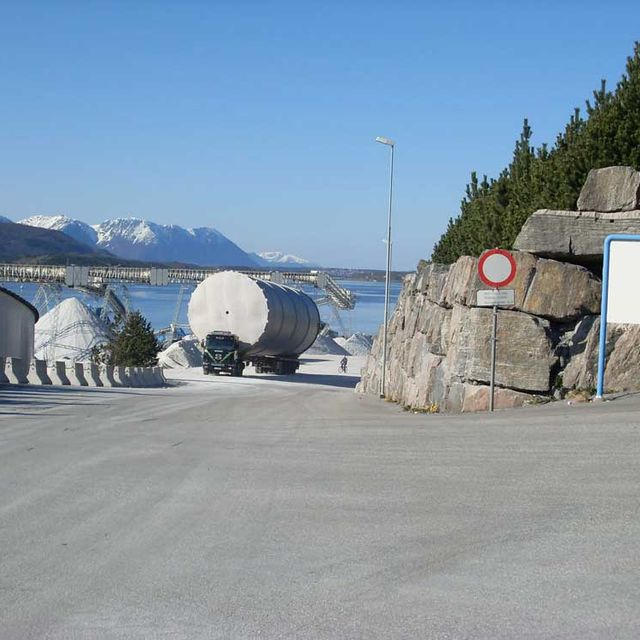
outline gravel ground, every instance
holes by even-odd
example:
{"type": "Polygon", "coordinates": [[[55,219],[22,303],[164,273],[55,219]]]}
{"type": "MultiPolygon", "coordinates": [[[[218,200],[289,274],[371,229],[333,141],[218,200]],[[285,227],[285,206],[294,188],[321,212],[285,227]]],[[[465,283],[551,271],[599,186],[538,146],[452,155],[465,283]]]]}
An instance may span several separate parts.
{"type": "Polygon", "coordinates": [[[312,358],[297,376],[204,377],[198,369],[174,372],[171,388],[143,390],[0,387],[0,635],[1,639],[422,638],[640,638],[640,397],[633,395],[594,405],[555,404],[487,415],[413,415],[380,400],[352,393],[360,361],[350,357],[350,374],[337,374],[338,356],[312,358]]]}

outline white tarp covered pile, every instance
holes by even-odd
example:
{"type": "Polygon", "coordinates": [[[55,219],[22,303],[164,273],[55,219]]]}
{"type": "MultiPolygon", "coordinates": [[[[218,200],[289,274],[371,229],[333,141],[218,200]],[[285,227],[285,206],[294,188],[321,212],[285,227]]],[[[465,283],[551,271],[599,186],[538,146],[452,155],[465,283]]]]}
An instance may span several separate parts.
{"type": "Polygon", "coordinates": [[[350,355],[368,355],[371,350],[373,341],[372,337],[362,333],[355,333],[347,339],[339,337],[335,339],[335,342],[345,349],[350,355]]]}
{"type": "Polygon", "coordinates": [[[158,354],[158,365],[164,368],[185,368],[202,366],[203,360],[202,351],[198,340],[196,336],[190,335],[172,344],[158,354]]]}
{"type": "Polygon", "coordinates": [[[109,341],[109,331],[107,325],[87,306],[76,298],[70,298],[63,301],[39,319],[35,326],[34,353],[35,358],[51,361],[66,359],[76,362],[89,361],[92,348],[109,341]]]}

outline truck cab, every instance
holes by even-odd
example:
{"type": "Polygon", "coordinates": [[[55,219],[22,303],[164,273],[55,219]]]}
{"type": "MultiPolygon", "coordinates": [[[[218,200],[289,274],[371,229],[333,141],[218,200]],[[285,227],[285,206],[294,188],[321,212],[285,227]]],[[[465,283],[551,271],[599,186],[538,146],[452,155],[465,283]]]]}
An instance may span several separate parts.
{"type": "Polygon", "coordinates": [[[239,342],[238,337],[227,331],[215,331],[210,333],[202,340],[203,354],[203,370],[204,374],[212,374],[217,375],[222,372],[228,373],[233,376],[242,376],[244,368],[244,364],[240,356],[239,342]]]}

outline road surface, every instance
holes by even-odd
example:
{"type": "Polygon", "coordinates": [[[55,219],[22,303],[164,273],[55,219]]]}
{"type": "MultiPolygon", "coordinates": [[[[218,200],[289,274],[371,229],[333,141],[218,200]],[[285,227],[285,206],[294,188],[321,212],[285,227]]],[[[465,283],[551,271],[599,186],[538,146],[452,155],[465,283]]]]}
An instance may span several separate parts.
{"type": "Polygon", "coordinates": [[[172,389],[140,390],[0,387],[0,637],[4,640],[282,638],[486,638],[640,638],[640,397],[630,396],[597,405],[556,404],[486,415],[415,415],[377,399],[353,394],[354,377],[337,375],[337,365],[329,356],[292,382],[270,378],[205,378],[195,370],[182,373],[172,389]]]}

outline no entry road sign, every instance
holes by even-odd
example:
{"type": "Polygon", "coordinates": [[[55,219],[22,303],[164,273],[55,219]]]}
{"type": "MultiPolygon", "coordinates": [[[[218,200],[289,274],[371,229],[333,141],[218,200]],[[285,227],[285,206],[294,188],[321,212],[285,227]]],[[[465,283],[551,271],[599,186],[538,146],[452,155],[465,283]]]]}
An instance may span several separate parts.
{"type": "Polygon", "coordinates": [[[499,288],[508,285],[514,278],[516,274],[516,264],[514,258],[508,251],[500,249],[493,249],[483,253],[480,258],[478,264],[478,275],[483,283],[493,288],[499,288]]]}
{"type": "Polygon", "coordinates": [[[496,361],[497,325],[498,304],[513,305],[515,301],[515,293],[513,289],[500,291],[499,289],[511,283],[516,274],[516,265],[515,260],[510,252],[500,249],[495,249],[484,252],[481,256],[478,263],[478,276],[485,285],[489,286],[492,290],[480,290],[477,294],[477,305],[482,306],[493,306],[493,312],[491,338],[491,367],[490,382],[489,411],[494,411],[494,396],[496,361]]]}

